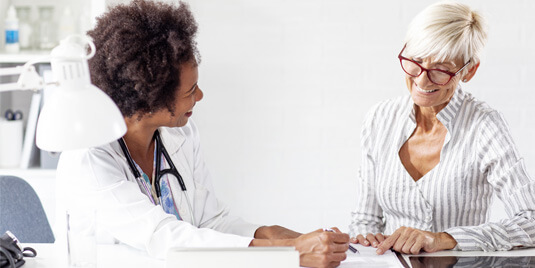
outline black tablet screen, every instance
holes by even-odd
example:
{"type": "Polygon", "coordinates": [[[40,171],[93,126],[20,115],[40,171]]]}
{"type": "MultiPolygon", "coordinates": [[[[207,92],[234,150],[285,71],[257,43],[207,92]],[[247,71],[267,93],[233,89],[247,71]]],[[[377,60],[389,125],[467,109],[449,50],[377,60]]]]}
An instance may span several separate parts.
{"type": "Polygon", "coordinates": [[[453,267],[457,268],[464,267],[462,268],[474,267],[503,268],[530,267],[535,267],[535,256],[508,257],[500,256],[468,256],[464,257],[450,256],[439,257],[423,256],[411,256],[409,259],[413,268],[449,268],[453,267]]]}

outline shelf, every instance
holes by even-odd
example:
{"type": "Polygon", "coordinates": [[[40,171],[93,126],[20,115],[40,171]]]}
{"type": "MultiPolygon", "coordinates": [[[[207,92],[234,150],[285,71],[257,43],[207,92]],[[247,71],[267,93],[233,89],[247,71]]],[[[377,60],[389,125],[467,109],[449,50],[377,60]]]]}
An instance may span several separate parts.
{"type": "Polygon", "coordinates": [[[28,50],[26,51],[24,50],[18,53],[12,53],[0,52],[0,64],[2,63],[23,64],[29,61],[29,60],[33,60],[43,56],[46,56],[50,54],[50,50],[28,50]]]}

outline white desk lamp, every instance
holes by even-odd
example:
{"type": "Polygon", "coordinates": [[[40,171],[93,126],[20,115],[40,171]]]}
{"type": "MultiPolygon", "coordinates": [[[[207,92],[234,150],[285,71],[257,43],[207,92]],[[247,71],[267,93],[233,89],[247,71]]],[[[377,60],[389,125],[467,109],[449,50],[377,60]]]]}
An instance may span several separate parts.
{"type": "Polygon", "coordinates": [[[0,84],[0,91],[25,90],[41,90],[45,85],[44,79],[38,75],[33,65],[37,63],[50,62],[52,71],[57,88],[46,100],[40,114],[37,125],[36,138],[36,145],[43,150],[57,152],[91,147],[108,143],[122,137],[126,132],[126,126],[121,113],[111,98],[98,88],[91,84],[87,60],[95,55],[95,49],[93,42],[84,36],[73,35],[62,40],[59,45],[52,50],[51,55],[43,58],[29,61],[25,65],[9,68],[0,68],[0,76],[13,75],[20,75],[17,83],[0,84]],[[90,46],[90,51],[87,55],[85,45],[90,46]]]}

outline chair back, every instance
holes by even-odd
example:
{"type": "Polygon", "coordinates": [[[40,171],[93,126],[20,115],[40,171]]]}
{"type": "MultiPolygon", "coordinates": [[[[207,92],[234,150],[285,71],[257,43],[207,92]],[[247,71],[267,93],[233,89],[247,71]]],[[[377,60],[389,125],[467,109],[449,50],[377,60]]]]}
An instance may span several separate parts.
{"type": "Polygon", "coordinates": [[[18,177],[12,176],[0,176],[0,235],[9,229],[18,239],[21,243],[52,243],[55,241],[54,236],[41,202],[38,196],[32,187],[24,180],[18,177]]]}

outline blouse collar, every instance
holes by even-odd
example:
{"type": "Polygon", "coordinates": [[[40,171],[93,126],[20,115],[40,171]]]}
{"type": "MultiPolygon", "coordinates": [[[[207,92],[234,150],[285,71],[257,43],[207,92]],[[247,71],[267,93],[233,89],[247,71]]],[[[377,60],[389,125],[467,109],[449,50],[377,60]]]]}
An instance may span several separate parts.
{"type": "Polygon", "coordinates": [[[465,95],[460,85],[459,85],[455,91],[453,96],[452,98],[447,105],[447,106],[442,109],[437,115],[437,119],[443,124],[447,127],[453,125],[454,122],[462,104],[462,101],[465,95]]]}
{"type": "MultiPolygon", "coordinates": [[[[437,119],[450,131],[451,131],[450,127],[452,126],[460,109],[465,94],[460,85],[456,89],[451,99],[448,103],[437,115],[437,119]]],[[[409,117],[413,123],[416,123],[415,109],[415,105],[411,97],[409,96],[411,105],[409,105],[409,117]]]]}

